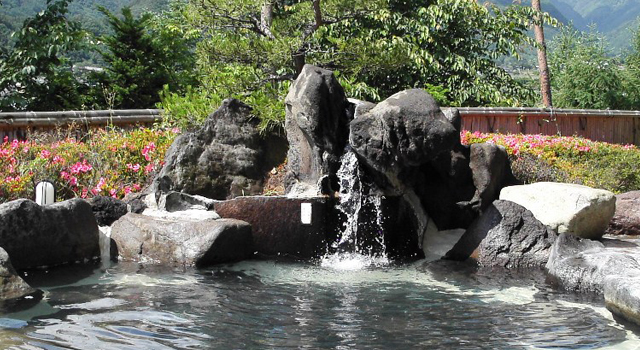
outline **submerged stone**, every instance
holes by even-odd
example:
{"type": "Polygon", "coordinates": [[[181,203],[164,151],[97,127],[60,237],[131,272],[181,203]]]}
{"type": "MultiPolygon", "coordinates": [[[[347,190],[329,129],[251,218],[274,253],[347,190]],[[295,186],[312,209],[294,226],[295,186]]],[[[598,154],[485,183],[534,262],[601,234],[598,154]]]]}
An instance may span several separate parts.
{"type": "Polygon", "coordinates": [[[21,298],[36,293],[37,290],[29,286],[16,272],[12,265],[8,254],[4,249],[0,248],[0,301],[15,299],[21,298]]]}

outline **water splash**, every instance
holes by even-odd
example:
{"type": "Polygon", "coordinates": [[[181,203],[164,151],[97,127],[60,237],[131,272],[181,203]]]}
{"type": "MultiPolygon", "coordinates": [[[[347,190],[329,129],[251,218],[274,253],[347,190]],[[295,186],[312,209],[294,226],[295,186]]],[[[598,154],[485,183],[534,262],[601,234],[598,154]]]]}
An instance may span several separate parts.
{"type": "Polygon", "coordinates": [[[332,243],[332,249],[335,253],[327,255],[321,259],[321,266],[344,270],[358,270],[370,267],[386,266],[389,262],[386,252],[383,233],[383,220],[381,207],[382,205],[381,196],[373,186],[365,183],[357,156],[352,150],[348,150],[341,158],[341,166],[337,173],[340,186],[340,201],[338,207],[339,211],[345,216],[346,220],[342,233],[338,241],[332,243]]]}

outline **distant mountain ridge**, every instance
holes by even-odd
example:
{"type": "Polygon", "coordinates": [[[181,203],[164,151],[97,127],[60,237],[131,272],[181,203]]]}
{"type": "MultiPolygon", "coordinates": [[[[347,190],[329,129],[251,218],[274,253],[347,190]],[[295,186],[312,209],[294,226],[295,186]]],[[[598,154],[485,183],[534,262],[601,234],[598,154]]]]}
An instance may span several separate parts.
{"type": "MultiPolygon", "coordinates": [[[[607,36],[610,42],[611,48],[617,51],[629,48],[632,44],[633,33],[638,29],[640,12],[640,0],[542,0],[542,7],[543,11],[548,12],[562,23],[567,24],[571,23],[578,29],[583,30],[587,30],[593,25],[595,29],[607,36]]],[[[514,3],[520,3],[523,5],[530,5],[531,0],[492,0],[491,2],[501,5],[506,5],[514,3]]]]}

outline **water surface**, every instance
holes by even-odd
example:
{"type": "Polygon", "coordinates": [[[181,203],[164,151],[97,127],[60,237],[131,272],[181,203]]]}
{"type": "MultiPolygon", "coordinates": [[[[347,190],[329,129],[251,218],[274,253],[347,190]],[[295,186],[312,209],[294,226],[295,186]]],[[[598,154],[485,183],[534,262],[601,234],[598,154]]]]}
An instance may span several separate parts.
{"type": "Polygon", "coordinates": [[[476,272],[464,267],[420,264],[357,269],[352,263],[335,267],[329,264],[276,261],[250,261],[207,269],[172,270],[122,263],[106,268],[95,266],[76,266],[48,272],[33,272],[26,278],[35,286],[46,291],[46,299],[23,311],[5,310],[0,319],[0,343],[4,348],[27,349],[261,349],[278,348],[343,349],[601,349],[640,349],[640,342],[633,329],[615,321],[598,298],[561,292],[546,282],[542,273],[491,271],[476,272]]]}

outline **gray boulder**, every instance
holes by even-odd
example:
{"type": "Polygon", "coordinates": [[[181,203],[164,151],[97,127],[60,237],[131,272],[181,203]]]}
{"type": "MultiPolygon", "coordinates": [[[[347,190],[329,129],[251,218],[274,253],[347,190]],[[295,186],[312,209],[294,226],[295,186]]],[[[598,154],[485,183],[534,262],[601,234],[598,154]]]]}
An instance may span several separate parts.
{"type": "Polygon", "coordinates": [[[243,195],[259,194],[262,190],[264,176],[273,164],[268,164],[266,154],[269,146],[259,133],[258,126],[259,120],[252,115],[250,107],[236,99],[229,99],[224,101],[221,107],[209,116],[200,130],[178,136],[165,155],[165,164],[154,182],[154,187],[157,197],[170,191],[182,192],[217,199],[225,199],[243,195]]]}
{"type": "Polygon", "coordinates": [[[640,296],[637,292],[640,287],[640,242],[634,239],[603,239],[602,242],[579,238],[568,233],[562,233],[556,241],[546,267],[549,275],[563,287],[568,290],[594,293],[604,295],[606,307],[613,313],[630,321],[640,325],[640,296]]]}
{"type": "Polygon", "coordinates": [[[22,298],[23,297],[36,293],[37,291],[29,286],[16,272],[12,265],[8,254],[4,249],[0,248],[0,301],[22,298]]]}
{"type": "Polygon", "coordinates": [[[124,201],[114,198],[106,196],[96,196],[89,200],[92,210],[96,218],[97,224],[100,226],[109,226],[118,219],[128,213],[128,209],[127,205],[124,201]]]}
{"type": "Polygon", "coordinates": [[[286,120],[285,127],[289,144],[287,171],[285,182],[287,193],[303,193],[314,196],[323,191],[317,183],[327,181],[324,185],[324,193],[337,190],[335,175],[339,169],[341,156],[347,143],[349,129],[348,124],[353,113],[353,106],[347,99],[343,89],[331,71],[309,65],[305,65],[302,71],[292,86],[285,100],[286,106],[286,120]],[[322,180],[327,176],[329,180],[322,180]]]}
{"type": "Polygon", "coordinates": [[[505,187],[500,193],[500,199],[516,202],[530,210],[536,218],[559,233],[567,232],[582,238],[598,239],[603,236],[615,211],[616,199],[612,192],[580,185],[548,182],[541,182],[527,185],[505,187]]]}
{"type": "Polygon", "coordinates": [[[633,191],[617,195],[616,196],[616,207],[614,215],[610,222],[605,234],[618,235],[640,235],[640,191],[633,191]]]}
{"type": "Polygon", "coordinates": [[[100,256],[98,226],[90,204],[83,199],[74,199],[42,207],[30,200],[21,199],[0,205],[0,244],[7,252],[11,258],[14,267],[19,270],[29,268],[58,265],[66,263],[85,260],[100,256]]]}
{"type": "Polygon", "coordinates": [[[556,234],[536,219],[530,211],[515,203],[507,201],[494,201],[479,218],[474,221],[454,247],[446,254],[445,259],[462,261],[472,257],[482,266],[500,266],[508,268],[535,267],[543,267],[547,262],[551,249],[556,238],[556,234]]]}
{"type": "Polygon", "coordinates": [[[218,216],[206,216],[214,212],[199,211],[192,211],[198,214],[206,215],[184,215],[186,212],[168,213],[153,216],[136,214],[131,213],[124,216],[113,224],[111,231],[111,238],[115,242],[119,256],[122,260],[171,266],[205,266],[214,264],[238,261],[250,258],[253,254],[251,225],[243,221],[232,219],[214,219],[218,216]]]}

